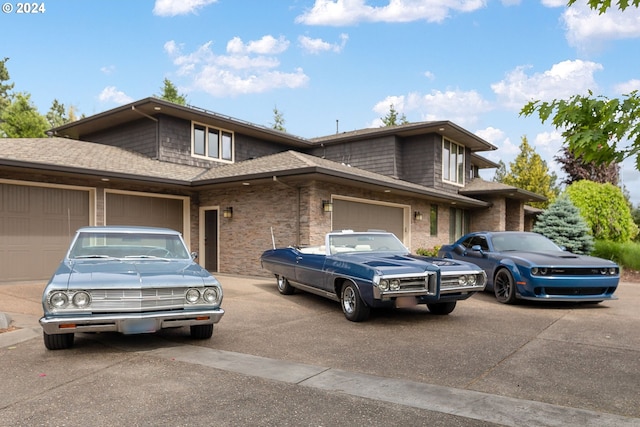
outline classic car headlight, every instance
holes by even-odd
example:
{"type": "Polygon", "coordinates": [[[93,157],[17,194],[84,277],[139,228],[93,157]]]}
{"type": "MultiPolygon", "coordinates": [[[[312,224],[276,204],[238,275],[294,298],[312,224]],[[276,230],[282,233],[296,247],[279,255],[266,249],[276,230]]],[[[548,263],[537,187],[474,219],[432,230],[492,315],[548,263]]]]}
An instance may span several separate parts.
{"type": "Polygon", "coordinates": [[[197,303],[197,302],[200,298],[200,292],[199,290],[194,288],[189,288],[186,293],[185,298],[187,302],[192,304],[197,303]]]}
{"type": "Polygon", "coordinates": [[[459,285],[464,286],[473,286],[477,283],[476,282],[477,279],[475,275],[460,275],[458,279],[459,285]]]}
{"type": "Polygon", "coordinates": [[[208,303],[211,304],[215,304],[219,303],[220,299],[220,294],[218,288],[212,287],[214,288],[206,288],[203,294],[203,300],[208,303]]]}
{"type": "Polygon", "coordinates": [[[78,308],[84,308],[90,305],[91,301],[91,298],[89,294],[85,291],[79,291],[74,294],[72,298],[72,304],[78,308]]]}
{"type": "Polygon", "coordinates": [[[389,289],[393,291],[396,291],[400,289],[400,280],[398,279],[392,279],[389,284],[389,289]]]}
{"type": "Polygon", "coordinates": [[[381,291],[385,291],[389,290],[389,281],[385,279],[381,279],[378,285],[379,290],[381,291]]]}
{"type": "Polygon", "coordinates": [[[57,291],[49,295],[49,305],[54,308],[58,309],[63,308],[67,306],[69,302],[68,296],[63,292],[57,291]]]}

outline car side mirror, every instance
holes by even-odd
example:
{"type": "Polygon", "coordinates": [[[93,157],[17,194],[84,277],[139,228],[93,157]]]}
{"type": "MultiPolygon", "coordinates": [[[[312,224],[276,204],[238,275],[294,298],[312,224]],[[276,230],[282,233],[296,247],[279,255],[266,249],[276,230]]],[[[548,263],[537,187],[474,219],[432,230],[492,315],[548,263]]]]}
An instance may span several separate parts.
{"type": "Polygon", "coordinates": [[[196,251],[192,252],[191,253],[191,257],[194,261],[195,260],[198,258],[198,252],[194,252],[196,251]]]}
{"type": "Polygon", "coordinates": [[[484,255],[484,252],[481,246],[479,245],[473,245],[471,248],[471,250],[475,252],[479,252],[480,254],[484,255]]]}

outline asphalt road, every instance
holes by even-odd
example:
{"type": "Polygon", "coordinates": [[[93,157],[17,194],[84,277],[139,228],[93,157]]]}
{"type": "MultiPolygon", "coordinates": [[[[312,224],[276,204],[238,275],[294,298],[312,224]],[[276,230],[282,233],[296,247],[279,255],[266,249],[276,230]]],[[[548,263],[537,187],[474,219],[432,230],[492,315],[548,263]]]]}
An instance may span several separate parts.
{"type": "Polygon", "coordinates": [[[150,426],[225,426],[230,425],[283,426],[383,426],[393,425],[466,426],[640,426],[640,283],[622,283],[617,292],[619,299],[595,305],[526,303],[513,306],[499,305],[490,294],[480,294],[460,303],[450,316],[432,316],[426,308],[374,311],[369,322],[353,323],[344,319],[339,304],[310,294],[279,295],[274,280],[218,275],[225,292],[223,304],[226,313],[209,341],[191,341],[185,328],[148,335],[78,334],[72,350],[47,351],[43,344],[37,320],[41,313],[40,298],[44,283],[0,283],[0,312],[6,313],[20,329],[0,334],[0,426],[150,426]]]}

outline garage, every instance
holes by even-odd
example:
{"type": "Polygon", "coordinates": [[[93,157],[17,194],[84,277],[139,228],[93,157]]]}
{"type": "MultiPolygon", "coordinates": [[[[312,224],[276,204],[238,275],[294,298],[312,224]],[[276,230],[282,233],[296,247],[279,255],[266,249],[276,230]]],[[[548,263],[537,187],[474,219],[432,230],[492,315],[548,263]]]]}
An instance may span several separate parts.
{"type": "Polygon", "coordinates": [[[379,230],[385,230],[393,233],[399,238],[404,241],[405,229],[404,224],[405,210],[405,206],[378,203],[374,203],[337,198],[333,198],[332,202],[333,204],[332,228],[335,230],[341,230],[348,229],[356,231],[379,230]]]}
{"type": "Polygon", "coordinates": [[[90,211],[92,191],[88,189],[54,186],[45,187],[18,183],[0,182],[0,232],[2,237],[0,241],[0,281],[15,281],[48,279],[52,274],[65,253],[76,229],[90,224],[90,211]]]}
{"type": "MultiPolygon", "coordinates": [[[[173,229],[184,233],[185,225],[185,218],[189,217],[185,213],[185,209],[188,209],[188,198],[177,196],[161,196],[142,193],[120,192],[106,191],[105,220],[105,225],[120,225],[165,227],[173,229]]],[[[184,237],[188,239],[188,232],[184,237]]]]}

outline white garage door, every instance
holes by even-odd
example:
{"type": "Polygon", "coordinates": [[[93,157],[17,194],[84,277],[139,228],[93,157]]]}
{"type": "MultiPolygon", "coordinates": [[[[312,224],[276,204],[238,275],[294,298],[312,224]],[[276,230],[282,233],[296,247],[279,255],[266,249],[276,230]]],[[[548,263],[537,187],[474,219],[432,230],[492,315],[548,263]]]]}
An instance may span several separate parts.
{"type": "Polygon", "coordinates": [[[47,279],[51,276],[64,256],[76,229],[89,224],[90,191],[0,183],[0,281],[36,280],[47,279]]]}
{"type": "Polygon", "coordinates": [[[338,230],[350,229],[356,231],[365,231],[374,229],[388,231],[394,233],[399,239],[404,240],[404,209],[401,207],[367,203],[338,199],[333,198],[333,220],[332,229],[338,230]]]}

